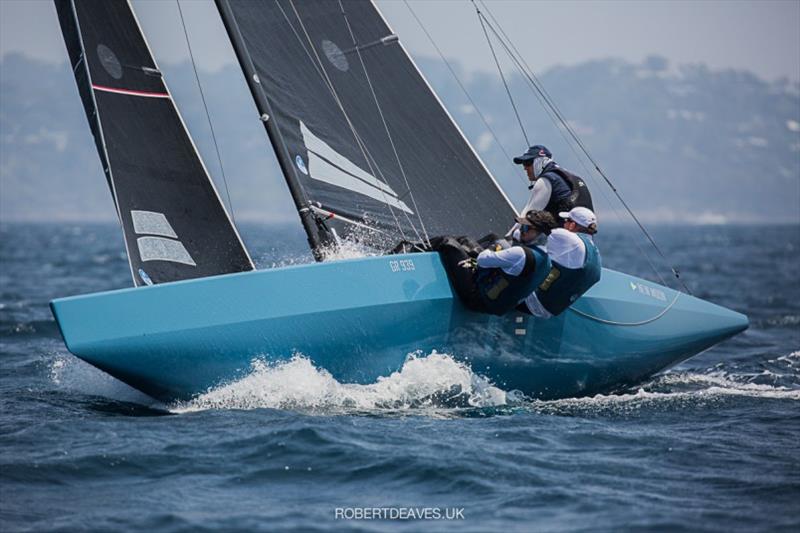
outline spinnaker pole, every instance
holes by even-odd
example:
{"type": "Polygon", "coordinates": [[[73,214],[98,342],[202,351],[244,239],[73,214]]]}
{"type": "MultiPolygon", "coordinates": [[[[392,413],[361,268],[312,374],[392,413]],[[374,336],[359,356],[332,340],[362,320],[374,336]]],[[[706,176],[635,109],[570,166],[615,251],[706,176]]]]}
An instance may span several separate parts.
{"type": "Polygon", "coordinates": [[[278,126],[271,117],[273,116],[269,100],[259,78],[255,67],[228,0],[215,0],[216,4],[238,60],[245,75],[246,80],[271,143],[275,151],[279,165],[288,185],[304,229],[307,233],[309,245],[316,260],[321,262],[323,258],[322,247],[335,242],[332,236],[317,218],[304,191],[295,174],[294,165],[278,126]]]}

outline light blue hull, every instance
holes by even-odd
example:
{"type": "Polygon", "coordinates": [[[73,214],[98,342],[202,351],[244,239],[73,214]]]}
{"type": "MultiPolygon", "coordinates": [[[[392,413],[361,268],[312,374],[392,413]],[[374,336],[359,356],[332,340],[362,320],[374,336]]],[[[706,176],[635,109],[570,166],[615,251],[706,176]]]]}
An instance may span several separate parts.
{"type": "Polygon", "coordinates": [[[410,351],[442,351],[470,364],[474,371],[487,377],[506,390],[517,389],[530,396],[547,399],[611,392],[637,383],[747,328],[746,316],[616,271],[604,270],[602,280],[561,316],[545,321],[515,312],[499,317],[469,312],[455,296],[437,253],[419,254],[375,257],[242,273],[54,300],[50,303],[68,349],[75,355],[127,383],[161,400],[187,398],[246,374],[254,357],[275,362],[301,352],[341,382],[370,383],[399,369],[410,351]]]}

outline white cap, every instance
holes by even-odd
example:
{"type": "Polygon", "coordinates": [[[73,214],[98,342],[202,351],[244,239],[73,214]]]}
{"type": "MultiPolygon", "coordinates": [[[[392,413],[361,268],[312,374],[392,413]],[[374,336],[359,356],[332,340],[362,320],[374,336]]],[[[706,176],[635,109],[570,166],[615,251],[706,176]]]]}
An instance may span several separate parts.
{"type": "Polygon", "coordinates": [[[597,217],[590,209],[583,207],[576,207],[567,212],[560,212],[559,215],[562,218],[572,220],[584,228],[588,228],[593,224],[597,225],[597,217]]]}

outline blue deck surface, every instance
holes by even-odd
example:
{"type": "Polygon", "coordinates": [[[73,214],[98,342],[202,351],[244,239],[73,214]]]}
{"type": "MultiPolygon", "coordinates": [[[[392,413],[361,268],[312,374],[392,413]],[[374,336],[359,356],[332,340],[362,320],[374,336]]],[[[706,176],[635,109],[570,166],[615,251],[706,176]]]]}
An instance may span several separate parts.
{"type": "Polygon", "coordinates": [[[451,354],[506,389],[517,389],[530,396],[547,399],[608,392],[632,385],[747,328],[747,317],[730,310],[615,271],[604,269],[601,281],[561,316],[545,321],[514,312],[498,317],[470,312],[456,299],[437,253],[373,257],[249,272],[53,300],[51,306],[69,351],[123,381],[159,399],[187,398],[246,374],[255,358],[276,362],[301,352],[341,382],[370,383],[399,369],[410,352],[439,350],[451,354]]]}

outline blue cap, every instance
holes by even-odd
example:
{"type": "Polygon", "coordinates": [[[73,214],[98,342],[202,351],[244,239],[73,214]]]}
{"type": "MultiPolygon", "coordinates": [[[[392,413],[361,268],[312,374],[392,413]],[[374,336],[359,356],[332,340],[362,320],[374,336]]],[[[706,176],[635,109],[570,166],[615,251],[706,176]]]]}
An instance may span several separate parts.
{"type": "Polygon", "coordinates": [[[541,145],[534,145],[529,148],[523,155],[513,158],[513,162],[516,164],[525,164],[534,160],[539,157],[545,157],[552,158],[552,154],[545,146],[541,145]]]}

